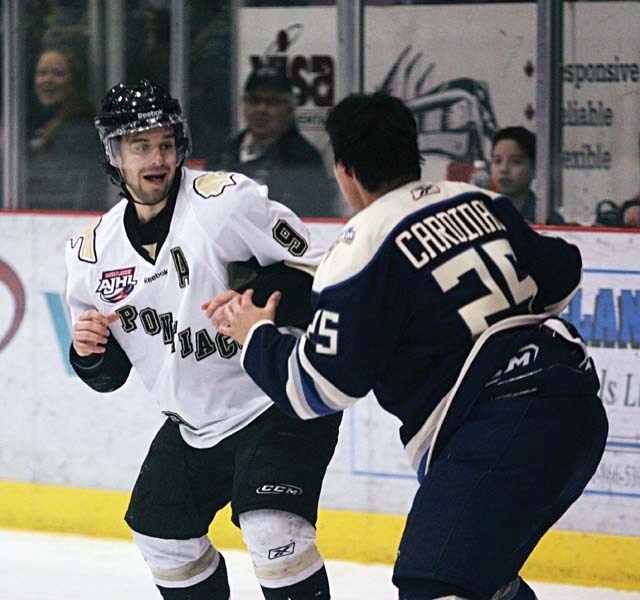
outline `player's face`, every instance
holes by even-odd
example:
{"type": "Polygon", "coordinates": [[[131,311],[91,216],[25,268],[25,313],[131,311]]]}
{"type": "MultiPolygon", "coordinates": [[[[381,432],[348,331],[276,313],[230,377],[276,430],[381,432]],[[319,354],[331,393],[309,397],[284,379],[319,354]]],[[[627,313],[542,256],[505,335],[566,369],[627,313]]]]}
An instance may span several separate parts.
{"type": "Polygon", "coordinates": [[[246,94],[243,102],[244,114],[249,131],[258,139],[264,139],[275,138],[288,129],[293,121],[293,107],[291,97],[288,93],[259,88],[246,94]]]}
{"type": "Polygon", "coordinates": [[[36,67],[34,79],[34,86],[37,98],[42,106],[47,107],[63,103],[70,94],[72,85],[72,75],[70,66],[67,57],[58,51],[52,50],[43,53],[40,57],[36,67]]]}
{"type": "Polygon", "coordinates": [[[491,168],[491,176],[499,192],[507,196],[518,195],[528,190],[535,175],[535,169],[531,161],[517,142],[513,140],[503,139],[496,144],[492,153],[491,168]]]}
{"type": "Polygon", "coordinates": [[[138,201],[143,204],[156,204],[167,197],[177,169],[177,156],[175,134],[172,127],[160,127],[141,132],[137,132],[125,135],[120,146],[120,150],[117,160],[120,171],[128,188],[138,201]]]}

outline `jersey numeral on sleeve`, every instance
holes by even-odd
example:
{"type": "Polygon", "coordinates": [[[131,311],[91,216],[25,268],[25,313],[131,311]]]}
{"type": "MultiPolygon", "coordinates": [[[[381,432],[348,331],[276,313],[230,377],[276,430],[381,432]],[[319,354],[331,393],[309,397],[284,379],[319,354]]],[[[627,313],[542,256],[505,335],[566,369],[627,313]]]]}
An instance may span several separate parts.
{"type": "Polygon", "coordinates": [[[498,268],[506,283],[512,300],[507,297],[491,274],[483,256],[474,248],[470,248],[450,259],[432,271],[433,277],[444,293],[460,284],[461,277],[465,274],[474,271],[489,292],[461,307],[458,312],[469,328],[473,337],[476,337],[489,327],[488,317],[535,297],[537,290],[536,282],[529,276],[519,279],[515,266],[516,260],[512,247],[506,239],[499,239],[482,244],[481,248],[492,263],[498,268]]]}
{"type": "Polygon", "coordinates": [[[316,312],[308,331],[313,336],[315,343],[315,350],[318,354],[333,355],[337,355],[338,339],[338,332],[339,314],[335,312],[321,309],[316,312]]]}
{"type": "Polygon", "coordinates": [[[279,219],[273,228],[273,237],[279,244],[286,248],[290,254],[296,257],[303,256],[308,247],[308,244],[304,237],[298,233],[291,227],[287,221],[279,219]]]}

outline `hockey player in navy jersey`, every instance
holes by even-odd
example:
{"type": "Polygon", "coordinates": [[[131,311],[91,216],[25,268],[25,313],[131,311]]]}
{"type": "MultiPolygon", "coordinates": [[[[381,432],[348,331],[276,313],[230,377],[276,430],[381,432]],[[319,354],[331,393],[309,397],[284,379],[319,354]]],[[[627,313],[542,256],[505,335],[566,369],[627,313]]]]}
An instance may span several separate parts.
{"type": "Polygon", "coordinates": [[[273,324],[274,310],[287,291],[273,293],[263,309],[253,305],[251,289],[239,296],[220,295],[204,307],[216,328],[241,342],[243,367],[283,411],[305,420],[340,412],[373,390],[381,406],[401,420],[400,437],[420,482],[406,523],[392,577],[402,600],[532,600],[536,596],[518,573],[540,538],[580,495],[599,463],[607,436],[607,420],[598,394],[599,384],[594,366],[575,330],[558,316],[581,282],[581,258],[577,248],[559,239],[540,235],[531,230],[508,199],[464,183],[420,181],[420,162],[414,117],[401,100],[379,93],[347,97],[329,112],[326,126],[334,150],[335,174],[346,199],[357,212],[344,228],[316,272],[311,296],[315,315],[304,337],[297,339],[280,333],[273,324]]]}
{"type": "Polygon", "coordinates": [[[224,559],[208,538],[207,531],[217,511],[231,501],[233,522],[240,527],[266,600],[330,599],[324,562],[315,545],[317,507],[323,477],[337,441],[340,416],[307,423],[284,416],[241,368],[238,343],[213,329],[201,310],[202,303],[219,292],[251,284],[267,298],[274,288],[284,286],[293,301],[277,313],[279,325],[304,329],[310,320],[311,273],[325,250],[311,243],[306,227],[289,209],[268,199],[266,188],[237,173],[195,171],[182,166],[190,150],[189,132],[178,102],[160,87],[146,80],[133,85],[118,84],[107,93],[95,121],[105,150],[107,171],[121,187],[121,202],[70,240],[66,253],[68,273],[67,298],[74,326],[70,360],[78,375],[97,392],[109,392],[123,385],[133,366],[167,418],[151,445],[135,485],[125,519],[164,599],[180,600],[228,600],[230,593],[224,559]]]}

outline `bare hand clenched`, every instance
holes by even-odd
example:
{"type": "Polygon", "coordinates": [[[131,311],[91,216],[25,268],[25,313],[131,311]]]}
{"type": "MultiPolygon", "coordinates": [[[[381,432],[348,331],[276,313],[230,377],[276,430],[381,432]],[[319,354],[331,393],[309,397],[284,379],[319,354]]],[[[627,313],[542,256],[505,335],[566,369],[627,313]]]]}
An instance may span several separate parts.
{"type": "Polygon", "coordinates": [[[101,313],[94,309],[90,309],[82,313],[76,322],[73,326],[73,346],[76,352],[80,356],[88,356],[92,354],[100,354],[105,352],[105,345],[110,334],[109,325],[117,321],[119,317],[115,312],[107,315],[101,313]]]}
{"type": "Polygon", "coordinates": [[[254,324],[262,320],[275,321],[275,313],[282,294],[278,291],[271,294],[264,308],[257,307],[253,302],[253,289],[248,289],[242,294],[235,292],[226,292],[205,303],[201,307],[212,324],[222,333],[233,338],[239,343],[243,345],[249,332],[254,324]]]}

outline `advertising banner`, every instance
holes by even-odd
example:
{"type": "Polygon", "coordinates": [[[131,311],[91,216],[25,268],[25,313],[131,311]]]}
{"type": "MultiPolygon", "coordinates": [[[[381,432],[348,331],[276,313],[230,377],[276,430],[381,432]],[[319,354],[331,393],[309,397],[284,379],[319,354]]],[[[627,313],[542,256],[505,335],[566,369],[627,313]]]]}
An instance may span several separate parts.
{"type": "MultiPolygon", "coordinates": [[[[423,177],[430,179],[457,178],[462,171],[458,165],[471,164],[476,159],[490,160],[492,135],[500,128],[519,125],[536,132],[537,8],[534,2],[486,4],[455,3],[412,6],[364,6],[364,91],[383,90],[402,98],[412,110],[418,123],[420,148],[424,156],[423,177]]],[[[640,100],[640,14],[637,2],[612,1],[564,3],[564,35],[562,124],[563,201],[560,212],[568,223],[594,224],[596,203],[607,198],[619,204],[640,191],[640,112],[636,109],[640,100]]],[[[239,9],[238,54],[238,83],[242,84],[253,65],[269,63],[288,69],[298,93],[298,119],[302,131],[327,155],[326,140],[321,124],[327,109],[341,98],[336,88],[337,58],[337,19],[335,7],[239,9]]]]}
{"type": "MultiPolygon", "coordinates": [[[[0,407],[4,416],[0,424],[0,479],[106,489],[129,490],[156,429],[163,420],[155,399],[147,392],[134,371],[123,388],[108,394],[94,393],[73,374],[67,359],[71,329],[64,301],[65,280],[64,247],[71,235],[83,228],[90,216],[1,214],[0,223],[0,407]]],[[[562,529],[640,536],[640,375],[640,274],[636,258],[637,234],[573,230],[547,232],[575,242],[581,249],[585,266],[583,282],[565,315],[578,327],[590,348],[602,383],[601,395],[610,420],[610,434],[604,458],[586,492],[557,526],[562,529]]],[[[380,408],[371,396],[346,411],[339,444],[324,486],[322,507],[349,511],[402,514],[407,511],[417,484],[398,438],[398,421],[380,408]]],[[[309,223],[312,232],[328,246],[342,228],[342,223],[309,223]]]]}

